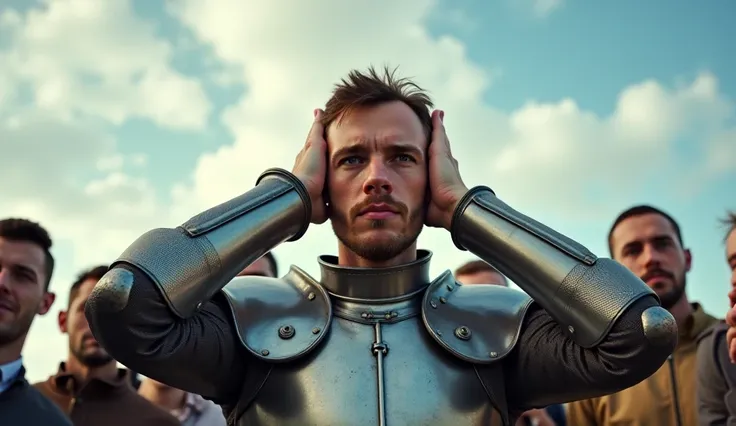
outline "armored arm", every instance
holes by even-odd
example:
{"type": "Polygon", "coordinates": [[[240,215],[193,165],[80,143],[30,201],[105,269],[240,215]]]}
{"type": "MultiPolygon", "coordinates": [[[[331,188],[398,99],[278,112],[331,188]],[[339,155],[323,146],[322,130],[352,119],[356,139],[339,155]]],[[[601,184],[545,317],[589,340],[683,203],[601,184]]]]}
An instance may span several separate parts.
{"type": "Polygon", "coordinates": [[[510,364],[509,396],[523,408],[541,407],[546,405],[597,396],[617,390],[619,386],[630,386],[646,378],[661,366],[674,349],[677,339],[677,327],[672,315],[660,306],[656,294],[624,266],[610,259],[598,258],[583,246],[511,208],[500,200],[487,187],[476,187],[467,192],[456,208],[451,228],[452,238],[458,248],[470,251],[496,267],[529,294],[541,308],[531,309],[526,318],[515,354],[506,361],[510,364]]]}
{"type": "Polygon", "coordinates": [[[310,222],[311,204],[308,193],[298,178],[285,170],[271,169],[261,175],[254,188],[242,195],[195,216],[182,225],[172,229],[154,229],[141,236],[112,263],[108,272],[97,284],[86,306],[86,314],[95,337],[116,359],[142,374],[195,393],[214,398],[235,391],[242,381],[243,365],[248,356],[240,344],[228,305],[220,290],[245,267],[282,242],[297,240],[305,233],[310,222]]]}

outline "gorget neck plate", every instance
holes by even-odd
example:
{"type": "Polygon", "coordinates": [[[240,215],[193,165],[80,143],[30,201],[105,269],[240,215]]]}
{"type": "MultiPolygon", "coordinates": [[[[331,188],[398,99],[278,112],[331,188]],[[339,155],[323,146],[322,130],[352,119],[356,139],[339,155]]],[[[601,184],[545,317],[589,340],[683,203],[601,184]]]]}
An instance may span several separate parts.
{"type": "Polygon", "coordinates": [[[319,261],[321,272],[321,284],[333,298],[334,311],[337,316],[361,322],[394,322],[417,314],[421,304],[421,296],[429,284],[429,265],[432,254],[429,250],[417,250],[417,259],[407,264],[383,268],[363,268],[339,266],[337,257],[329,255],[320,256],[319,261]]]}

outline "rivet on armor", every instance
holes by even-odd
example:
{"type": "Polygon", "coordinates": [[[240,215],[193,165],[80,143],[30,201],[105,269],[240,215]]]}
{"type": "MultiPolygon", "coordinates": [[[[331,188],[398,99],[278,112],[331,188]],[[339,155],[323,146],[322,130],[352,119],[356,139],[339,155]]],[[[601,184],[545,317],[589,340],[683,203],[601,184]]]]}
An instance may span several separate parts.
{"type": "Polygon", "coordinates": [[[361,317],[365,319],[369,318],[368,317],[368,313],[364,312],[362,314],[361,312],[361,317]]]}
{"type": "Polygon", "coordinates": [[[283,339],[288,339],[294,336],[295,332],[295,328],[290,325],[286,325],[279,328],[279,336],[283,339]]]}
{"type": "Polygon", "coordinates": [[[262,355],[264,356],[268,356],[270,353],[270,351],[266,349],[263,349],[261,352],[262,355]]]}
{"type": "Polygon", "coordinates": [[[316,327],[312,329],[312,333],[314,334],[318,334],[321,331],[320,328],[316,327]]]}
{"type": "Polygon", "coordinates": [[[393,317],[397,317],[398,316],[398,312],[394,311],[395,312],[391,312],[391,316],[393,317]]]}
{"type": "Polygon", "coordinates": [[[572,335],[575,331],[574,327],[570,325],[569,327],[568,325],[568,330],[572,335]]]}
{"type": "Polygon", "coordinates": [[[197,303],[196,308],[198,310],[202,307],[203,303],[202,302],[198,302],[200,303],[197,303]]]}
{"type": "Polygon", "coordinates": [[[498,353],[493,351],[488,353],[491,358],[496,358],[498,355],[498,353]]]}
{"type": "Polygon", "coordinates": [[[461,326],[455,329],[455,336],[462,340],[469,340],[471,337],[471,333],[470,329],[465,326],[461,326]]]}
{"type": "Polygon", "coordinates": [[[390,312],[388,314],[387,312],[384,316],[385,319],[391,319],[392,316],[390,312]]]}
{"type": "Polygon", "coordinates": [[[454,289],[454,287],[448,284],[446,287],[448,291],[453,291],[454,289]]]}
{"type": "Polygon", "coordinates": [[[430,306],[433,308],[437,308],[437,303],[433,300],[431,301],[430,302],[430,306]]]}
{"type": "Polygon", "coordinates": [[[314,292],[310,292],[307,297],[308,297],[308,300],[314,300],[316,296],[314,292]]]}
{"type": "Polygon", "coordinates": [[[439,299],[441,303],[445,304],[447,301],[445,297],[440,297],[440,299],[439,299]]]}

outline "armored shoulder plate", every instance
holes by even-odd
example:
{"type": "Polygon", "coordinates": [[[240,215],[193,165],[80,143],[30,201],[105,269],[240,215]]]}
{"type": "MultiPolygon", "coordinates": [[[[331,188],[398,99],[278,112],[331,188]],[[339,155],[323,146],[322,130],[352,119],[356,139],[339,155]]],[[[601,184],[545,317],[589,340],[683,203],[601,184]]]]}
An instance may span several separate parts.
{"type": "Polygon", "coordinates": [[[422,309],[423,321],[429,332],[440,345],[459,358],[472,363],[487,364],[503,359],[513,349],[517,342],[526,313],[533,300],[521,291],[497,285],[462,285],[456,282],[450,271],[446,271],[431,284],[425,293],[422,309]]]}
{"type": "Polygon", "coordinates": [[[281,278],[271,278],[255,276],[237,277],[227,284],[222,290],[229,303],[239,337],[244,346],[255,356],[265,361],[276,362],[287,362],[307,354],[321,342],[329,329],[332,317],[332,307],[327,293],[320,285],[301,269],[292,266],[288,274],[281,278]]]}

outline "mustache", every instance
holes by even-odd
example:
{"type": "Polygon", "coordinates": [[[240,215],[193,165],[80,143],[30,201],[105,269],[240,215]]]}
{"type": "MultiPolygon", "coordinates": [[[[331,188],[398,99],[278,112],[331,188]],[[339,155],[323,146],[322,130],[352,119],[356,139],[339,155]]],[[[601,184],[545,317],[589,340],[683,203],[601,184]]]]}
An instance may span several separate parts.
{"type": "Polygon", "coordinates": [[[360,203],[352,207],[349,212],[350,218],[356,218],[362,210],[373,204],[385,204],[397,210],[401,215],[405,215],[409,208],[404,204],[395,200],[391,195],[385,194],[384,195],[372,196],[369,197],[360,203]]]}
{"type": "Polygon", "coordinates": [[[671,273],[662,269],[657,268],[646,272],[641,278],[645,282],[652,278],[657,277],[665,277],[674,280],[674,274],[671,273]]]}

